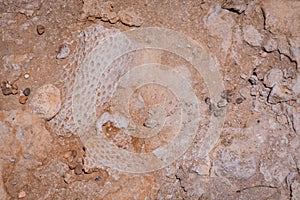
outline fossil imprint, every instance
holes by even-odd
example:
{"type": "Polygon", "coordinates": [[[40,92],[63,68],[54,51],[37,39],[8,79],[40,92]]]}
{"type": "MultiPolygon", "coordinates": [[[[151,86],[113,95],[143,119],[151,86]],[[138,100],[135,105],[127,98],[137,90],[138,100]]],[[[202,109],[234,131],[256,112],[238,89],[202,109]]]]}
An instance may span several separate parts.
{"type": "MultiPolygon", "coordinates": [[[[94,25],[84,30],[79,36],[79,41],[74,53],[71,57],[69,63],[65,68],[62,93],[63,97],[63,104],[60,112],[50,123],[51,129],[59,135],[66,135],[70,133],[78,135],[86,148],[86,156],[84,160],[85,171],[94,168],[107,167],[124,172],[141,173],[160,169],[170,164],[181,156],[188,149],[199,129],[199,121],[200,117],[199,108],[199,100],[195,94],[189,79],[183,76],[168,66],[157,63],[144,63],[138,66],[131,66],[128,61],[133,51],[145,49],[158,49],[173,53],[189,62],[201,75],[209,91],[210,98],[216,102],[220,99],[220,95],[224,88],[222,81],[217,68],[217,63],[210,53],[193,40],[182,34],[168,29],[154,27],[133,29],[125,32],[105,28],[100,25],[94,25]],[[157,85],[165,88],[173,94],[178,103],[179,117],[173,117],[172,122],[168,117],[166,109],[160,106],[153,106],[148,112],[149,118],[142,126],[135,121],[130,114],[130,101],[136,89],[144,87],[146,85],[157,85]],[[174,138],[165,145],[156,148],[149,152],[137,153],[120,148],[107,138],[102,126],[111,121],[117,129],[123,131],[126,135],[138,138],[150,138],[156,135],[166,123],[173,123],[178,127],[174,138]],[[104,109],[99,112],[109,101],[109,112],[104,109]]],[[[218,140],[224,120],[224,115],[217,117],[211,115],[209,128],[202,140],[199,152],[200,157],[208,154],[218,140]]]]}

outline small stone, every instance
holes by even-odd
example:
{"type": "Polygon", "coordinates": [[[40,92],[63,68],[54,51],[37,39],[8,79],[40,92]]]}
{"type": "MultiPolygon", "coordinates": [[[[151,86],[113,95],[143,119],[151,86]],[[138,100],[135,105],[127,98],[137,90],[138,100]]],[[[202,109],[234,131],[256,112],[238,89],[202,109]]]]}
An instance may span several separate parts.
{"type": "Polygon", "coordinates": [[[264,77],[263,83],[264,83],[266,87],[272,88],[275,84],[281,82],[283,78],[283,73],[280,69],[274,68],[266,72],[265,76],[264,77]]]}
{"type": "Polygon", "coordinates": [[[31,76],[27,73],[25,75],[24,73],[24,78],[27,79],[31,76]]]}
{"type": "Polygon", "coordinates": [[[59,49],[58,53],[56,57],[58,59],[64,59],[68,57],[70,53],[70,49],[68,45],[66,44],[64,44],[60,46],[59,49]]]}
{"type": "Polygon", "coordinates": [[[241,104],[243,102],[243,98],[240,97],[236,99],[236,104],[241,104]]]}
{"type": "Polygon", "coordinates": [[[27,96],[20,96],[19,99],[19,103],[21,104],[25,104],[27,102],[28,98],[27,96]]]}
{"type": "Polygon", "coordinates": [[[251,87],[250,90],[250,95],[252,96],[256,96],[258,93],[257,87],[251,87]]]}
{"type": "Polygon", "coordinates": [[[59,111],[61,107],[61,100],[60,91],[58,88],[51,84],[46,84],[48,85],[44,85],[37,90],[31,101],[30,105],[32,109],[33,112],[42,115],[44,119],[49,120],[53,118],[59,111]]]}
{"type": "Polygon", "coordinates": [[[18,85],[15,83],[13,83],[12,86],[12,94],[15,95],[18,93],[18,85]]]}
{"type": "Polygon", "coordinates": [[[9,95],[13,93],[12,91],[12,87],[7,81],[3,81],[1,84],[1,88],[3,95],[9,95]]]}
{"type": "Polygon", "coordinates": [[[100,181],[101,180],[100,176],[97,175],[95,178],[95,181],[100,181]]]}
{"type": "Polygon", "coordinates": [[[251,75],[249,79],[249,82],[253,85],[257,85],[258,84],[258,80],[257,76],[253,75],[251,75]]]}
{"type": "Polygon", "coordinates": [[[83,168],[82,164],[78,164],[78,166],[77,164],[74,170],[75,174],[78,175],[82,174],[83,170],[83,168]]]}
{"type": "Polygon", "coordinates": [[[23,92],[23,93],[25,96],[29,96],[30,94],[30,88],[26,88],[23,92]]]}
{"type": "Polygon", "coordinates": [[[265,51],[269,52],[273,52],[273,51],[277,50],[278,46],[277,48],[277,43],[275,39],[270,38],[263,47],[264,47],[265,51]]]}
{"type": "Polygon", "coordinates": [[[14,84],[13,82],[12,87],[14,90],[18,90],[18,86],[15,82],[14,84]]]}
{"type": "Polygon", "coordinates": [[[208,105],[212,104],[211,103],[211,99],[208,97],[205,98],[205,103],[208,105]]]}
{"type": "Polygon", "coordinates": [[[19,199],[26,197],[26,192],[25,191],[21,191],[18,196],[19,199]]]}
{"type": "Polygon", "coordinates": [[[221,99],[217,104],[218,107],[221,108],[225,107],[227,105],[227,101],[225,99],[221,99]]]}
{"type": "Polygon", "coordinates": [[[45,31],[45,27],[42,25],[37,25],[37,33],[40,35],[44,34],[45,31]]]}
{"type": "Polygon", "coordinates": [[[247,75],[242,73],[241,75],[240,73],[240,77],[245,80],[245,78],[246,80],[248,76],[247,75]]]}
{"type": "Polygon", "coordinates": [[[261,55],[262,58],[266,58],[268,54],[266,52],[262,52],[261,55]]]}
{"type": "Polygon", "coordinates": [[[69,151],[65,153],[63,157],[66,159],[67,159],[72,156],[72,151],[69,151]]]}
{"type": "Polygon", "coordinates": [[[231,102],[232,98],[232,92],[229,90],[224,90],[223,92],[222,90],[221,97],[221,98],[226,99],[227,102],[231,102]]]}
{"type": "Polygon", "coordinates": [[[64,175],[64,182],[68,184],[70,183],[72,179],[72,175],[68,173],[64,175]]]}
{"type": "MultiPolygon", "coordinates": [[[[69,168],[72,170],[74,170],[77,165],[77,163],[73,161],[72,161],[68,163],[69,168]]],[[[69,159],[72,158],[71,156],[69,159]]]]}

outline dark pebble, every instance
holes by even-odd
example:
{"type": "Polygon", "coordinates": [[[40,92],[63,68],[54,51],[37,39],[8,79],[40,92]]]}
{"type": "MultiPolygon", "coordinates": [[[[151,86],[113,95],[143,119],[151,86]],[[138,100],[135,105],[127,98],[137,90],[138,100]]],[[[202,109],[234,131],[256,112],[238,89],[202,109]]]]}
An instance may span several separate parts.
{"type": "Polygon", "coordinates": [[[239,104],[241,104],[243,102],[243,98],[240,97],[236,99],[236,103],[239,104]]]}
{"type": "Polygon", "coordinates": [[[209,97],[208,97],[205,98],[205,102],[208,106],[211,102],[209,97]]]}
{"type": "Polygon", "coordinates": [[[23,93],[25,96],[29,96],[30,94],[30,88],[26,88],[23,92],[23,93]]]}
{"type": "Polygon", "coordinates": [[[101,180],[100,176],[96,176],[95,179],[95,181],[100,181],[101,180]]]}
{"type": "Polygon", "coordinates": [[[37,25],[37,32],[40,36],[41,35],[45,32],[45,27],[42,25],[37,25]]]}

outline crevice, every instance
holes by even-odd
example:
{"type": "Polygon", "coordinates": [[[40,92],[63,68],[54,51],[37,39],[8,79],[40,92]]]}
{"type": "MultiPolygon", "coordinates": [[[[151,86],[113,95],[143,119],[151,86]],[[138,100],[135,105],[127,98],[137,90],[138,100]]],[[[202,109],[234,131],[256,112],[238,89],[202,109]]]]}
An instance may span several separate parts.
{"type": "Polygon", "coordinates": [[[249,189],[256,188],[262,188],[260,187],[265,188],[270,188],[275,189],[273,188],[277,189],[278,188],[274,186],[262,185],[255,185],[257,186],[246,187],[236,191],[238,193],[242,192],[249,189]]]}
{"type": "Polygon", "coordinates": [[[176,178],[179,182],[180,186],[184,192],[185,193],[187,193],[187,191],[183,185],[182,186],[181,178],[176,174],[175,176],[176,178]]]}

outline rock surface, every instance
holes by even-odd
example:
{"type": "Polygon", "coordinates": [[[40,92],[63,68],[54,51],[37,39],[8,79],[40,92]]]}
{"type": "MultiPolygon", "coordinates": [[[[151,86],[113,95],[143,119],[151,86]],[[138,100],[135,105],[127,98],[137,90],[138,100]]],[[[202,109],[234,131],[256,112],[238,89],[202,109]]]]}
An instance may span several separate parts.
{"type": "MultiPolygon", "coordinates": [[[[1,85],[0,100],[0,199],[96,199],[171,199],[273,199],[299,199],[300,193],[299,169],[300,163],[300,76],[299,72],[300,32],[300,2],[296,0],[267,0],[163,1],[107,0],[60,1],[26,0],[20,1],[0,1],[0,26],[1,30],[0,51],[0,83],[5,82],[1,85]],[[169,86],[180,88],[186,80],[189,84],[184,90],[189,87],[198,101],[198,107],[190,110],[200,114],[194,126],[199,127],[188,149],[177,159],[155,171],[144,173],[131,173],[115,170],[102,160],[112,157],[116,152],[98,152],[104,159],[88,160],[92,163],[101,163],[94,168],[87,168],[87,156],[90,149],[111,144],[119,151],[141,155],[145,153],[160,153],[177,138],[191,133],[186,125],[179,124],[184,117],[178,95],[169,86]],[[158,63],[168,68],[181,82],[164,86],[150,82],[138,88],[124,87],[131,92],[127,99],[120,95],[118,101],[111,101],[116,84],[121,89],[120,81],[144,80],[145,76],[125,76],[148,63],[158,63]],[[160,39],[165,35],[145,34],[146,27],[167,28],[169,41],[160,39]],[[89,101],[97,106],[77,114],[87,121],[81,121],[73,114],[76,109],[84,110],[92,105],[77,103],[78,98],[84,99],[93,96],[89,101]],[[98,133],[84,128],[86,123],[94,125],[105,133],[100,140],[85,141],[98,133]],[[144,131],[157,131],[152,137],[146,138],[131,135],[137,127],[144,131]],[[165,48],[129,49],[136,39],[138,47],[155,45],[165,48]],[[75,78],[83,75],[85,82],[76,81],[76,86],[82,90],[76,95],[74,91],[75,78]],[[222,131],[214,144],[215,133],[207,135],[211,127],[222,131]],[[220,79],[209,82],[209,72],[213,75],[220,74],[220,79]],[[214,59],[209,61],[207,54],[196,55],[206,49],[214,59]],[[102,48],[103,52],[94,54],[96,59],[91,61],[88,56],[102,48]],[[219,119],[224,117],[224,124],[219,126],[213,119],[219,119]],[[223,83],[224,89],[216,88],[218,80],[223,83]],[[175,38],[172,31],[179,33],[184,37],[175,38]],[[23,99],[27,98],[24,104],[19,104],[20,94],[23,99]],[[23,91],[30,87],[30,93],[25,97],[23,91]],[[142,34],[130,37],[132,30],[142,34]],[[193,59],[204,64],[193,66],[193,59]],[[98,89],[88,92],[83,89],[87,87],[98,89]],[[199,66],[204,67],[200,74],[195,68],[199,66]],[[114,57],[125,49],[130,51],[114,57]],[[87,74],[90,66],[94,66],[94,70],[87,74]],[[122,117],[128,107],[128,116],[122,117]],[[181,128],[184,134],[176,134],[181,128]],[[221,90],[215,97],[212,93],[221,90]],[[58,48],[63,44],[67,44],[65,48],[58,48]],[[81,132],[90,133],[82,137],[81,132]],[[121,36],[116,40],[115,34],[121,36]],[[116,117],[117,108],[120,115],[116,117]],[[174,43],[173,48],[166,51],[174,43]],[[107,65],[103,69],[98,66],[107,65]],[[65,82],[71,83],[66,87],[65,82]]],[[[168,73],[164,73],[161,80],[165,80],[168,73]]],[[[191,99],[188,94],[181,99],[191,99]]],[[[173,146],[170,152],[178,150],[173,146]]],[[[148,162],[149,166],[156,163],[148,162]]],[[[126,161],[132,158],[127,156],[126,161]]]]}

